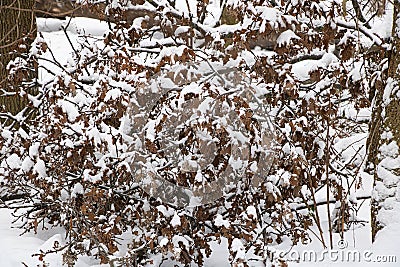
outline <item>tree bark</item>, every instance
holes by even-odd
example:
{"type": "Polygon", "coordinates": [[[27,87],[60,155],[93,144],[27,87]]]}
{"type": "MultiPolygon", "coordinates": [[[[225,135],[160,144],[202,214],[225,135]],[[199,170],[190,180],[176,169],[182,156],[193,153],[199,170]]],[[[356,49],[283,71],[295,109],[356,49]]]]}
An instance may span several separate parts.
{"type": "MultiPolygon", "coordinates": [[[[36,91],[31,82],[36,78],[37,73],[35,69],[35,65],[33,61],[27,59],[26,55],[30,48],[32,43],[36,36],[36,22],[35,15],[33,11],[35,0],[0,0],[0,89],[0,112],[16,115],[26,107],[28,102],[28,97],[26,93],[34,94],[36,91]],[[11,72],[7,67],[10,63],[18,57],[23,58],[29,62],[17,70],[11,72]]],[[[8,119],[7,125],[11,123],[8,119]]],[[[4,122],[4,116],[1,121],[4,122]]]]}
{"type": "Polygon", "coordinates": [[[400,96],[399,91],[400,77],[400,73],[398,68],[400,63],[400,26],[395,22],[400,19],[399,8],[399,0],[394,1],[394,8],[392,34],[392,48],[388,61],[388,68],[386,72],[376,84],[373,114],[370,126],[370,133],[367,144],[369,152],[369,161],[372,165],[374,179],[374,183],[371,206],[371,218],[372,238],[375,240],[377,233],[383,228],[393,223],[396,219],[400,210],[400,108],[400,96]]]}

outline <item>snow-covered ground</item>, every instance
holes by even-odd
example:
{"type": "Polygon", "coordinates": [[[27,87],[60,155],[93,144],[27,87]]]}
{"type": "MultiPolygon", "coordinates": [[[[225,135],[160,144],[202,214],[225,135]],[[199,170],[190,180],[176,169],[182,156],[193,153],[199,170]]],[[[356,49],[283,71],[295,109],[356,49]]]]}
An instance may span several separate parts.
{"type": "MultiPolygon", "coordinates": [[[[42,264],[46,263],[48,267],[59,266],[63,266],[63,263],[61,254],[50,254],[42,261],[39,260],[39,256],[32,256],[38,253],[52,249],[55,241],[62,243],[62,229],[54,229],[43,232],[39,230],[38,234],[28,233],[21,235],[24,232],[13,223],[14,218],[9,209],[0,209],[0,236],[1,240],[0,245],[0,266],[5,267],[30,266],[43,266],[42,264]]],[[[97,261],[84,256],[83,258],[79,259],[76,265],[81,267],[94,266],[100,267],[102,265],[96,265],[97,261]]]]}
{"type": "MultiPolygon", "coordinates": [[[[356,216],[361,221],[368,221],[354,226],[344,234],[344,242],[340,242],[341,238],[338,233],[333,236],[334,250],[324,249],[319,241],[311,234],[312,242],[307,245],[298,245],[291,248],[286,241],[278,246],[271,247],[271,251],[275,251],[275,255],[285,255],[289,262],[289,266],[303,267],[312,266],[389,266],[393,267],[400,266],[400,225],[384,229],[378,233],[377,240],[372,244],[369,220],[370,219],[369,200],[365,200],[356,216]]],[[[22,230],[13,227],[11,211],[6,209],[0,209],[0,267],[29,266],[36,266],[41,263],[38,256],[32,258],[32,255],[52,248],[54,241],[58,241],[62,244],[62,230],[56,229],[45,231],[41,231],[37,234],[29,233],[21,236],[22,230]]],[[[213,251],[210,258],[205,260],[205,267],[229,267],[227,243],[224,239],[221,244],[213,243],[213,251]]],[[[62,254],[49,254],[45,259],[47,266],[62,266],[62,254]]],[[[320,206],[319,210],[325,232],[324,239],[329,244],[328,228],[326,206],[320,206]]],[[[108,265],[99,265],[95,259],[83,256],[75,265],[79,267],[94,266],[100,267],[108,265]]],[[[371,177],[363,173],[364,189],[358,196],[366,194],[371,191],[371,177]]],[[[251,266],[265,266],[258,261],[250,261],[251,266]]],[[[161,260],[155,257],[154,264],[161,260]]],[[[317,228],[313,227],[313,232],[318,233],[317,228]]],[[[252,255],[247,256],[251,260],[252,255]]]]}
{"type": "MultiPolygon", "coordinates": [[[[300,245],[290,248],[287,241],[270,249],[276,253],[286,253],[290,266],[400,266],[400,225],[393,224],[390,228],[386,228],[378,233],[376,242],[372,244],[371,237],[369,200],[358,200],[361,207],[357,214],[358,219],[366,222],[354,225],[350,230],[345,233],[344,242],[338,242],[342,239],[339,234],[334,234],[333,238],[334,250],[325,250],[316,237],[311,235],[312,241],[309,245],[300,245]]],[[[0,267],[29,266],[36,266],[41,263],[37,257],[31,255],[50,249],[56,241],[63,242],[63,231],[59,229],[39,232],[38,234],[28,233],[21,236],[22,230],[15,228],[10,210],[3,208],[0,212],[0,267]]],[[[39,19],[38,24],[39,32],[42,32],[44,38],[61,64],[67,64],[72,55],[72,49],[62,28],[68,25],[69,20],[39,19]]],[[[72,20],[67,29],[70,40],[75,44],[82,34],[100,37],[109,29],[107,23],[85,18],[77,18],[72,20]]],[[[230,266],[228,258],[227,243],[225,239],[221,244],[214,243],[211,258],[205,260],[205,267],[219,267],[230,266]]],[[[362,173],[363,189],[356,193],[360,196],[370,195],[372,187],[372,178],[366,174],[362,173]]],[[[328,225],[326,206],[319,206],[325,241],[329,244],[328,225]]],[[[62,266],[62,254],[50,254],[45,258],[46,266],[62,266]]],[[[78,260],[76,266],[99,266],[97,260],[88,257],[84,257],[78,260]]],[[[41,80],[51,79],[51,75],[42,69],[39,75],[41,80]]],[[[43,61],[39,62],[53,71],[58,68],[48,62],[43,61]]],[[[257,261],[249,261],[254,266],[265,266],[257,261]]],[[[360,143],[366,141],[366,134],[362,134],[360,143]]],[[[318,64],[322,62],[309,62],[309,64],[318,64]]],[[[299,66],[299,70],[305,70],[304,66],[299,66]]],[[[319,233],[315,226],[312,231],[319,233]]],[[[43,55],[50,58],[50,53],[43,55]]],[[[332,211],[334,206],[330,205],[332,211]]],[[[252,255],[248,255],[249,260],[252,255]]]]}

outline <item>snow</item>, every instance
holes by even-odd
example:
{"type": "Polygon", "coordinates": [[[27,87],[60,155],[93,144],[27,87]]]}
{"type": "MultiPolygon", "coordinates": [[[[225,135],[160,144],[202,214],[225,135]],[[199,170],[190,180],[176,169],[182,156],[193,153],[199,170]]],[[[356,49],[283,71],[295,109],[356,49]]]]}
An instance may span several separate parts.
{"type": "Polygon", "coordinates": [[[75,34],[88,34],[92,36],[103,36],[109,29],[108,23],[104,21],[99,21],[95,19],[82,17],[78,18],[73,18],[67,17],[63,20],[51,18],[37,18],[37,22],[38,32],[49,32],[53,33],[58,31],[62,31],[64,29],[69,32],[75,34]]]}
{"type": "Polygon", "coordinates": [[[40,145],[40,143],[38,142],[36,142],[30,146],[29,151],[29,155],[30,157],[34,157],[38,155],[39,154],[39,150],[38,152],[40,145]]]}
{"type": "Polygon", "coordinates": [[[179,35],[185,33],[187,33],[190,29],[190,27],[188,26],[181,26],[177,27],[177,28],[174,33],[175,35],[179,35]]]}
{"type": "MultiPolygon", "coordinates": [[[[341,237],[339,233],[334,233],[333,238],[334,247],[332,250],[323,248],[320,242],[314,237],[312,237],[312,243],[305,245],[299,244],[290,249],[284,244],[273,247],[278,251],[288,255],[287,257],[292,259],[289,264],[290,267],[327,266],[338,266],[342,267],[351,266],[387,266],[394,267],[399,266],[400,258],[400,252],[398,249],[400,230],[399,225],[394,224],[387,228],[379,232],[374,243],[372,244],[370,222],[363,225],[354,226],[344,234],[344,246],[340,244],[341,237]],[[389,258],[389,256],[395,257],[396,262],[377,263],[380,258],[389,258]],[[310,254],[317,256],[311,260],[305,256],[310,256],[310,254]],[[292,261],[299,256],[300,261],[292,261]],[[356,255],[355,258],[348,257],[348,255],[356,255]]],[[[328,230],[328,223],[326,215],[326,205],[319,207],[319,214],[322,215],[322,223],[325,241],[329,240],[328,230]]],[[[370,214],[369,202],[363,203],[356,217],[369,222],[370,214]]],[[[372,183],[372,177],[364,173],[362,173],[365,188],[359,193],[369,195],[372,183]]],[[[390,217],[397,211],[393,211],[392,215],[386,215],[390,217]]],[[[331,210],[335,207],[332,203],[331,210]]]]}
{"type": "Polygon", "coordinates": [[[159,243],[160,246],[162,247],[166,246],[169,242],[168,238],[163,238],[159,243]]]}
{"type": "Polygon", "coordinates": [[[233,252],[235,252],[237,253],[236,256],[237,259],[244,259],[245,257],[244,245],[243,244],[241,239],[236,238],[234,239],[233,239],[231,247],[233,252]]]}
{"type": "Polygon", "coordinates": [[[172,222],[170,222],[173,227],[179,226],[181,225],[181,221],[179,215],[178,217],[177,213],[175,213],[171,221],[172,222]]]}
{"type": "Polygon", "coordinates": [[[12,218],[9,210],[4,209],[0,209],[0,234],[2,242],[0,244],[0,253],[1,265],[5,267],[10,267],[21,266],[22,262],[28,263],[32,263],[33,260],[30,255],[37,252],[37,248],[43,244],[43,241],[36,237],[30,236],[18,236],[22,232],[19,230],[10,228],[12,218]]]}
{"type": "Polygon", "coordinates": [[[82,194],[84,193],[84,189],[81,183],[76,183],[74,186],[73,190],[71,194],[72,197],[76,197],[79,194],[83,195],[82,194]]]}
{"type": "MultiPolygon", "coordinates": [[[[329,258],[329,250],[324,249],[316,238],[308,245],[297,245],[291,248],[291,252],[287,254],[288,258],[299,256],[303,257],[306,253],[313,252],[320,259],[325,252],[326,259],[322,262],[317,260],[313,261],[290,261],[288,266],[292,267],[325,266],[338,266],[342,267],[353,266],[374,266],[397,267],[400,260],[400,252],[398,248],[400,237],[400,222],[398,223],[389,225],[379,232],[375,241],[373,244],[370,235],[370,224],[354,227],[349,231],[345,233],[345,239],[348,247],[342,251],[347,253],[351,253],[355,252],[361,255],[360,261],[344,260],[339,259],[334,262],[335,254],[341,255],[341,250],[336,245],[341,238],[339,234],[334,234],[334,241],[335,247],[332,251],[333,256],[329,258]],[[396,256],[397,262],[379,264],[372,262],[378,260],[377,256],[388,256],[396,256]]],[[[9,210],[4,209],[0,209],[0,235],[2,239],[0,246],[1,267],[9,267],[20,266],[22,261],[29,266],[36,266],[39,262],[37,257],[31,257],[32,254],[37,253],[40,249],[45,250],[49,249],[53,246],[55,241],[63,243],[62,235],[53,231],[53,233],[46,233],[40,231],[38,235],[30,234],[20,236],[21,230],[10,228],[12,218],[9,210]]],[[[226,238],[221,238],[221,242],[210,242],[212,250],[211,257],[205,259],[205,266],[210,267],[227,267],[231,266],[228,259],[228,243],[226,238]]],[[[234,239],[232,243],[232,248],[238,252],[237,258],[250,258],[255,256],[246,254],[243,251],[244,245],[240,239],[234,239]]],[[[60,253],[50,255],[46,260],[50,267],[55,266],[61,266],[62,257],[60,253]]],[[[80,259],[75,266],[80,267],[93,266],[100,266],[96,260],[85,257],[84,259],[80,259]]],[[[369,206],[367,202],[361,208],[357,216],[368,221],[369,215],[369,206]]],[[[290,250],[286,243],[282,243],[284,244],[271,246],[276,251],[285,254],[290,250]]],[[[175,236],[172,241],[175,246],[179,247],[179,243],[188,244],[188,240],[180,236],[175,236]]],[[[229,224],[219,215],[214,220],[216,226],[222,226],[229,227],[229,224]]],[[[393,210],[391,214],[383,215],[390,221],[398,221],[398,210],[393,210]]],[[[323,216],[322,218],[324,230],[327,231],[326,207],[320,207],[320,212],[323,216]]],[[[165,247],[169,242],[169,238],[161,238],[159,245],[165,247]]],[[[165,206],[158,206],[159,210],[172,216],[165,206]]],[[[259,262],[255,261],[251,261],[251,267],[264,266],[259,262]]],[[[364,183],[371,184],[371,177],[364,175],[364,183]]],[[[329,240],[328,232],[325,232],[325,240],[329,240]]],[[[367,186],[365,190],[367,194],[371,186],[367,186]]],[[[109,265],[102,265],[105,267],[109,265]]]]}
{"type": "Polygon", "coordinates": [[[295,34],[292,30],[287,30],[283,32],[278,36],[277,42],[278,46],[283,46],[288,45],[292,43],[292,40],[297,40],[301,38],[295,34]]]}
{"type": "MultiPolygon", "coordinates": [[[[309,73],[310,71],[318,69],[319,67],[323,68],[327,68],[330,64],[339,61],[333,53],[327,52],[329,53],[323,53],[321,59],[317,60],[304,60],[297,63],[293,64],[292,68],[292,72],[297,79],[302,80],[307,80],[310,78],[309,73]]],[[[320,53],[315,53],[315,55],[322,54],[320,53]]]]}
{"type": "Polygon", "coordinates": [[[257,218],[257,214],[256,209],[254,206],[248,206],[246,209],[247,216],[248,214],[251,217],[255,219],[257,218]]]}
{"type": "Polygon", "coordinates": [[[216,218],[214,220],[214,224],[218,227],[225,226],[223,227],[228,228],[230,225],[229,221],[224,219],[223,219],[222,215],[218,214],[217,214],[216,218]]]}
{"type": "Polygon", "coordinates": [[[28,171],[33,167],[34,163],[29,157],[26,157],[23,161],[21,165],[22,170],[27,172],[28,171]]]}
{"type": "Polygon", "coordinates": [[[392,92],[395,88],[396,84],[390,76],[387,81],[387,83],[384,90],[383,98],[383,102],[385,106],[389,104],[390,100],[390,95],[391,97],[392,92]]]}
{"type": "Polygon", "coordinates": [[[181,95],[181,98],[183,98],[185,94],[193,93],[194,94],[200,94],[202,91],[201,87],[200,89],[199,87],[196,83],[192,83],[188,85],[183,87],[181,95]]]}
{"type": "Polygon", "coordinates": [[[189,243],[188,239],[182,236],[175,235],[172,239],[172,243],[174,244],[175,248],[180,248],[180,243],[181,243],[187,248],[189,247],[189,243]]]}
{"type": "Polygon", "coordinates": [[[392,157],[396,157],[398,154],[398,150],[399,148],[396,142],[397,141],[393,141],[388,144],[382,144],[380,148],[379,149],[380,152],[386,156],[392,157]]]}
{"type": "MultiPolygon", "coordinates": [[[[370,253],[374,256],[397,256],[397,262],[379,264],[379,266],[399,266],[400,262],[399,242],[400,238],[400,189],[389,188],[399,183],[399,177],[390,172],[400,164],[400,158],[397,154],[398,147],[395,143],[381,145],[380,152],[386,156],[378,167],[378,176],[386,179],[376,184],[376,190],[372,191],[372,177],[362,172],[360,175],[363,181],[361,189],[350,195],[351,200],[360,203],[357,197],[371,195],[376,199],[385,199],[384,206],[379,215],[379,220],[387,226],[377,234],[376,241],[372,244],[371,235],[369,200],[360,207],[357,217],[369,222],[355,226],[343,236],[348,246],[343,250],[338,250],[338,242],[342,239],[338,233],[334,233],[334,248],[338,251],[350,251],[355,250],[361,253],[370,253]]],[[[63,245],[65,233],[60,229],[41,231],[36,235],[29,233],[21,236],[21,230],[11,227],[13,218],[9,209],[0,209],[0,262],[2,267],[21,266],[22,262],[30,267],[39,265],[38,257],[32,257],[33,254],[53,248],[55,243],[63,245]]],[[[70,23],[66,30],[73,43],[78,43],[82,34],[101,37],[109,30],[107,23],[87,18],[78,18],[62,20],[38,18],[38,31],[42,33],[61,65],[73,68],[72,50],[62,29],[70,23]]],[[[29,146],[29,157],[22,159],[15,153],[8,157],[6,161],[11,167],[16,169],[22,165],[24,171],[32,169],[42,177],[47,177],[45,162],[37,156],[41,144],[36,143],[29,146]]],[[[334,146],[345,163],[353,159],[355,153],[366,143],[367,133],[361,133],[337,140],[334,146]]],[[[332,53],[325,53],[320,60],[307,60],[294,64],[291,72],[300,80],[309,79],[309,71],[321,67],[325,68],[338,60],[332,53]]],[[[211,257],[205,259],[205,267],[230,267],[227,239],[222,237],[220,241],[211,241],[212,252],[211,257]]],[[[390,36],[390,24],[392,12],[390,8],[383,18],[376,18],[371,29],[361,28],[369,33],[375,43],[380,43],[382,38],[390,36]]],[[[272,250],[288,252],[291,248],[295,253],[288,256],[302,253],[306,251],[314,251],[318,256],[326,251],[316,237],[312,237],[311,244],[298,244],[292,248],[285,242],[280,245],[270,244],[272,250]]],[[[372,262],[365,257],[358,262],[335,261],[331,259],[323,262],[291,261],[289,266],[377,266],[377,262],[372,262]]],[[[344,110],[345,117],[360,121],[370,120],[371,110],[366,108],[356,112],[353,107],[344,110]]],[[[156,208],[169,220],[172,227],[181,226],[181,217],[167,206],[161,205],[156,208]]],[[[279,177],[268,177],[269,181],[266,185],[266,191],[275,194],[275,183],[289,184],[290,172],[282,172],[279,177]]],[[[276,9],[266,7],[258,8],[261,17],[270,23],[283,23],[279,20],[280,14],[276,9]]],[[[221,13],[220,2],[211,0],[212,8],[208,6],[210,13],[203,24],[212,26],[221,13]]],[[[59,104],[68,115],[68,119],[72,122],[79,116],[79,107],[67,101],[60,101],[59,104]]],[[[243,241],[237,238],[232,241],[231,248],[237,253],[235,257],[239,259],[257,257],[250,253],[245,254],[243,241]]],[[[299,38],[293,31],[287,30],[280,35],[277,41],[279,45],[287,45],[299,38]]],[[[88,257],[81,257],[75,265],[79,267],[100,266],[98,260],[88,257]]],[[[326,206],[322,206],[317,209],[320,211],[325,240],[329,240],[328,233],[328,220],[326,216],[326,206]]],[[[183,55],[186,45],[175,48],[164,48],[159,56],[183,55]]],[[[61,252],[47,256],[45,261],[51,266],[62,266],[62,257],[61,252]]],[[[88,135],[97,145],[104,139],[97,128],[86,129],[88,135]]],[[[215,226],[229,228],[231,223],[218,213],[213,220],[215,226]]],[[[189,248],[188,237],[174,236],[172,240],[173,245],[179,249],[181,243],[189,248]]],[[[120,98],[121,89],[112,89],[105,95],[105,101],[120,98]]],[[[303,154],[300,148],[286,144],[281,151],[288,155],[292,153],[303,154]]],[[[240,143],[246,143],[249,139],[234,130],[228,133],[240,143]]],[[[215,32],[229,32],[237,29],[239,25],[226,25],[215,28],[215,32]]],[[[156,122],[152,121],[147,127],[147,138],[154,140],[156,122]]],[[[251,66],[256,62],[249,51],[243,51],[242,55],[247,65],[251,66]]],[[[257,219],[257,213],[254,205],[246,208],[247,218],[257,219]]],[[[92,176],[88,170],[83,171],[83,180],[95,182],[101,176],[92,176]]],[[[386,105],[394,85],[390,80],[385,90],[384,99],[386,105]]],[[[41,68],[39,75],[40,80],[44,82],[51,80],[52,76],[41,68]]],[[[191,84],[183,88],[183,93],[198,93],[200,89],[191,84]]],[[[190,14],[185,1],[181,0],[176,2],[181,12],[190,14]]],[[[78,183],[73,188],[71,196],[84,193],[82,184],[78,183]]],[[[40,64],[56,72],[62,69],[40,59],[40,64]]],[[[362,80],[362,73],[355,69],[351,74],[353,80],[362,80]]],[[[318,157],[323,158],[325,142],[316,140],[320,146],[318,157]]],[[[242,167],[242,160],[231,158],[230,160],[238,170],[242,167]]],[[[186,34],[188,27],[177,27],[175,34],[186,34]]],[[[160,238],[159,245],[164,248],[169,242],[169,238],[160,238]]],[[[205,100],[199,110],[204,113],[209,107],[209,103],[205,100]]],[[[82,133],[82,125],[71,125],[72,129],[82,133]]],[[[11,133],[2,130],[3,138],[8,139],[12,137],[11,133]]],[[[310,194],[305,186],[300,189],[306,198],[310,194]]],[[[191,205],[196,206],[201,200],[191,197],[191,205]]],[[[338,20],[341,24],[353,27],[357,26],[349,22],[338,20]]],[[[250,261],[251,266],[262,266],[258,261],[250,261]]],[[[358,155],[355,159],[357,164],[364,159],[358,155]]],[[[196,11],[196,5],[191,5],[190,12],[196,11]]],[[[318,194],[318,200],[324,200],[323,194],[318,194]]],[[[269,54],[270,52],[256,51],[257,54],[269,54]]],[[[50,53],[45,53],[44,57],[50,58],[50,53]]],[[[289,123],[286,131],[291,132],[289,123]]],[[[315,226],[311,230],[318,232],[315,226]]],[[[70,131],[63,128],[63,132],[70,131]]],[[[335,207],[332,203],[331,210],[335,207]]]]}
{"type": "Polygon", "coordinates": [[[164,216],[168,218],[169,217],[173,215],[174,214],[173,210],[172,210],[167,207],[163,205],[159,205],[158,207],[157,205],[157,210],[163,214],[164,216]]]}
{"type": "Polygon", "coordinates": [[[7,163],[10,167],[10,168],[14,169],[18,169],[21,164],[21,160],[19,156],[18,155],[14,153],[15,154],[10,155],[7,159],[6,161],[7,163]]]}
{"type": "MultiPolygon", "coordinates": [[[[389,187],[394,186],[399,182],[399,176],[398,176],[394,174],[390,171],[380,165],[378,165],[377,169],[377,173],[378,177],[385,177],[384,182],[385,186],[389,187]]],[[[392,167],[395,167],[397,165],[392,165],[392,167]]]]}
{"type": "Polygon", "coordinates": [[[40,159],[39,158],[33,168],[34,172],[38,174],[41,177],[47,178],[45,177],[47,177],[45,164],[43,160],[40,159]]]}
{"type": "Polygon", "coordinates": [[[366,34],[375,44],[380,45],[382,44],[382,41],[378,35],[377,35],[369,29],[362,25],[358,24],[357,24],[353,21],[345,21],[337,17],[336,22],[338,25],[342,25],[346,27],[353,28],[358,28],[366,34]]]}
{"type": "MultiPolygon", "coordinates": [[[[10,267],[23,266],[23,262],[27,266],[42,266],[37,256],[33,257],[31,256],[40,252],[40,250],[45,251],[53,248],[56,240],[60,246],[64,243],[63,242],[62,234],[55,232],[61,230],[59,229],[48,230],[47,232],[38,231],[40,232],[36,235],[30,232],[21,236],[22,230],[10,227],[14,218],[13,218],[9,209],[0,209],[0,234],[1,238],[0,247],[0,263],[2,267],[10,267]]],[[[109,265],[98,265],[98,261],[83,256],[76,264],[77,267],[105,267],[109,265]]],[[[49,267],[58,266],[62,266],[62,253],[50,254],[45,260],[49,267]]]]}
{"type": "Polygon", "coordinates": [[[112,89],[107,92],[105,97],[104,100],[105,101],[109,101],[110,99],[114,100],[120,97],[122,93],[120,89],[116,88],[114,89],[112,89]]]}

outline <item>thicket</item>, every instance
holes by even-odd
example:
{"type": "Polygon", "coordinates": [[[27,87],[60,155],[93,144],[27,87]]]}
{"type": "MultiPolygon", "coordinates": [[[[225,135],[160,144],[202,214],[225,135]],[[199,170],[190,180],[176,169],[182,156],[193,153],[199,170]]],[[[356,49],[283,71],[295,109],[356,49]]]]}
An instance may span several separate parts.
{"type": "MultiPolygon", "coordinates": [[[[186,1],[188,13],[181,12],[169,1],[107,1],[107,15],[116,18],[102,41],[83,35],[78,44],[68,43],[74,50],[73,60],[62,66],[54,55],[50,61],[62,71],[54,72],[39,65],[39,70],[54,74],[51,80],[41,81],[38,94],[31,94],[21,85],[20,94],[28,94],[29,108],[36,116],[2,114],[15,123],[4,124],[0,131],[0,177],[3,199],[19,198],[6,204],[17,210],[15,214],[26,231],[62,227],[66,232],[65,245],[54,244],[54,250],[41,252],[41,256],[62,250],[65,263],[72,266],[80,254],[97,256],[102,263],[123,263],[128,266],[143,266],[151,263],[154,255],[185,265],[202,265],[211,252],[210,242],[227,238],[231,265],[248,266],[248,255],[255,255],[255,260],[274,265],[286,265],[281,259],[270,258],[269,247],[289,239],[293,244],[310,242],[309,234],[314,234],[327,248],[332,246],[332,240],[324,240],[317,206],[336,202],[335,210],[329,210],[329,233],[346,231],[352,223],[359,223],[356,214],[359,203],[353,193],[361,184],[359,173],[365,159],[365,145],[350,158],[344,158],[335,145],[342,138],[367,131],[368,121],[354,120],[354,114],[370,105],[369,91],[379,79],[385,53],[382,40],[367,28],[358,24],[359,13],[352,7],[344,13],[341,1],[225,1],[221,7],[212,1],[186,1]],[[249,133],[249,145],[260,147],[257,133],[260,117],[255,118],[254,106],[236,97],[244,87],[253,89],[253,99],[262,110],[261,119],[266,119],[274,133],[273,164],[256,179],[249,166],[237,183],[228,185],[221,197],[202,205],[188,206],[162,201],[141,186],[142,179],[133,163],[168,159],[159,140],[166,136],[167,111],[178,111],[170,115],[187,127],[177,138],[182,144],[176,148],[185,156],[198,143],[183,136],[197,136],[195,130],[200,127],[218,141],[219,150],[212,165],[223,169],[207,175],[210,183],[218,173],[230,167],[231,137],[222,126],[207,120],[191,128],[183,111],[172,107],[175,100],[189,101],[206,97],[217,99],[239,118],[245,126],[242,130],[249,133]],[[218,71],[228,68],[243,78],[236,90],[227,91],[220,80],[233,78],[218,71]],[[159,91],[160,98],[155,103],[150,84],[156,79],[177,85],[178,90],[159,91]],[[300,78],[294,70],[300,62],[318,62],[300,78]],[[122,234],[129,243],[125,257],[116,257],[115,253],[123,247],[120,243],[122,234]],[[176,80],[178,74],[198,88],[198,92],[180,90],[188,85],[176,80]],[[150,121],[155,122],[155,139],[148,137],[148,127],[140,128],[150,121]],[[134,10],[141,10],[148,15],[130,21],[127,16],[134,10]],[[318,202],[315,195],[322,190],[326,191],[327,201],[318,202]],[[209,79],[201,79],[201,66],[209,70],[209,79]],[[138,132],[144,135],[143,143],[138,143],[138,132]],[[141,155],[131,146],[139,144],[141,155]],[[309,229],[316,224],[319,232],[309,229]]],[[[161,175],[171,183],[191,188],[199,184],[194,172],[180,172],[168,165],[164,165],[161,175]]],[[[40,34],[25,59],[36,58],[39,62],[52,52],[40,34]]],[[[261,164],[265,152],[260,149],[247,161],[261,164]]],[[[17,73],[24,65],[10,64],[10,73],[17,73]]]]}

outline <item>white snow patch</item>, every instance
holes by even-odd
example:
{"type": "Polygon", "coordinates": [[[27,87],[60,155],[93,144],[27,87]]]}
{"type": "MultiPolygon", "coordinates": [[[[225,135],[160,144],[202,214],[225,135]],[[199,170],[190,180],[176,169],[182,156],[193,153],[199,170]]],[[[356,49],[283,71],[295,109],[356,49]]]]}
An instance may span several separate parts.
{"type": "Polygon", "coordinates": [[[47,176],[45,164],[46,163],[42,160],[40,159],[39,158],[33,168],[34,172],[38,174],[40,176],[38,177],[46,178],[47,176]]]}
{"type": "Polygon", "coordinates": [[[215,219],[214,220],[214,224],[218,227],[224,226],[225,228],[229,228],[230,224],[228,220],[224,220],[222,215],[221,214],[217,214],[215,219]]]}
{"type": "Polygon", "coordinates": [[[7,160],[6,161],[9,167],[13,169],[18,169],[21,165],[21,161],[20,157],[16,154],[15,153],[11,155],[7,158],[7,160]]]}
{"type": "Polygon", "coordinates": [[[173,227],[179,226],[181,225],[181,221],[179,216],[176,212],[171,220],[171,222],[170,222],[173,227]]]}
{"type": "Polygon", "coordinates": [[[277,39],[277,42],[278,46],[284,46],[292,43],[292,40],[298,40],[301,38],[295,34],[292,30],[287,30],[283,32],[282,32],[277,39]]]}

